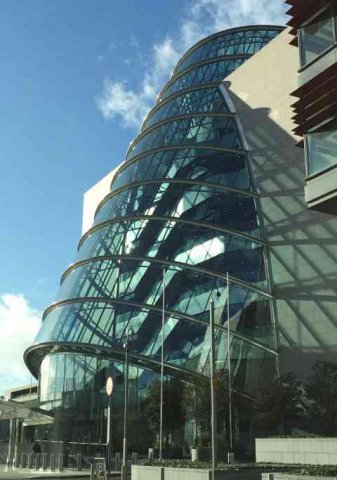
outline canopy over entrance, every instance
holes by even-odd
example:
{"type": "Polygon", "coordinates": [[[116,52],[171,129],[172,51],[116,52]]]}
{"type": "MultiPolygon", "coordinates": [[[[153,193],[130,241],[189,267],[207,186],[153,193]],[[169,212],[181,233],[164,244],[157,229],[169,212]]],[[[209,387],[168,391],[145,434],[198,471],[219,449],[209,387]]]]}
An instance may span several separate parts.
{"type": "Polygon", "coordinates": [[[15,420],[17,419],[23,421],[23,426],[30,426],[39,425],[52,424],[54,419],[50,412],[48,412],[37,407],[35,401],[27,402],[18,402],[11,400],[5,401],[0,399],[0,420],[15,420]]]}

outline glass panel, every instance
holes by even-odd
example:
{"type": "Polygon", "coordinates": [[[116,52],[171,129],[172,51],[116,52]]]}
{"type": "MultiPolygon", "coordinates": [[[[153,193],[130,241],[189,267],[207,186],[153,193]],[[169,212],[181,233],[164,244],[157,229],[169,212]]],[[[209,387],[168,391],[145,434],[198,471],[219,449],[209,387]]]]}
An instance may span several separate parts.
{"type": "Polygon", "coordinates": [[[66,392],[84,391],[93,390],[99,391],[104,389],[106,377],[106,370],[112,362],[106,359],[81,355],[65,354],[54,354],[48,356],[42,361],[40,375],[40,401],[44,403],[49,402],[53,403],[49,408],[58,406],[61,403],[62,397],[66,392]]]}
{"type": "Polygon", "coordinates": [[[176,71],[179,72],[191,65],[206,59],[227,55],[251,55],[257,52],[280,32],[280,30],[258,30],[254,29],[234,32],[224,33],[224,35],[216,38],[212,38],[206,43],[191,52],[179,66],[176,71]]]}
{"type": "MultiPolygon", "coordinates": [[[[126,249],[129,237],[125,237],[125,224],[114,224],[101,228],[94,233],[86,237],[85,241],[81,244],[78,255],[76,257],[76,261],[92,257],[108,255],[112,252],[118,253],[126,249]]],[[[141,222],[134,222],[132,226],[133,228],[133,233],[136,235],[137,230],[141,228],[141,222]]]]}
{"type": "MultiPolygon", "coordinates": [[[[147,306],[151,305],[160,309],[162,304],[162,265],[146,261],[124,260],[119,264],[111,259],[93,262],[77,267],[68,274],[62,284],[57,301],[63,300],[81,298],[119,299],[138,303],[147,306]],[[109,269],[114,273],[110,276],[106,275],[109,269]]],[[[215,313],[218,324],[223,325],[227,322],[227,293],[225,281],[218,279],[206,274],[173,266],[168,266],[165,273],[165,294],[167,310],[192,316],[196,319],[207,322],[209,317],[209,302],[212,294],[215,299],[215,313]]],[[[230,288],[230,300],[229,310],[231,321],[231,329],[239,332],[262,343],[270,343],[270,337],[272,333],[272,327],[270,315],[269,300],[264,296],[254,291],[232,284],[230,288]]]]}
{"type": "MultiPolygon", "coordinates": [[[[34,434],[44,442],[52,439],[52,443],[43,443],[45,448],[56,449],[58,441],[66,439],[75,443],[68,444],[66,464],[70,468],[74,463],[74,459],[79,452],[86,457],[93,457],[104,454],[104,444],[106,437],[106,418],[107,396],[105,390],[106,379],[111,375],[114,380],[113,394],[111,398],[111,418],[113,423],[112,438],[116,445],[116,431],[122,431],[124,400],[124,364],[114,360],[76,353],[67,352],[47,355],[42,361],[39,379],[40,400],[44,410],[50,410],[54,412],[54,420],[53,425],[42,425],[35,430],[34,434]]],[[[131,447],[136,450],[139,441],[146,445],[148,431],[146,424],[140,417],[140,404],[146,397],[149,383],[156,379],[157,375],[134,365],[129,365],[129,391],[128,406],[129,414],[133,421],[129,426],[131,447]]]]}
{"type": "Polygon", "coordinates": [[[337,124],[335,123],[325,130],[309,134],[306,135],[306,141],[308,157],[308,174],[311,175],[315,174],[337,164],[337,124]]]}
{"type": "MultiPolygon", "coordinates": [[[[230,270],[232,276],[239,278],[260,288],[268,289],[265,273],[263,248],[254,241],[231,234],[226,234],[206,227],[177,223],[173,221],[166,221],[150,220],[144,221],[125,222],[121,225],[125,228],[125,238],[122,244],[116,248],[116,244],[111,239],[111,231],[115,225],[108,225],[99,229],[86,238],[81,247],[76,261],[97,256],[107,256],[132,254],[167,261],[173,261],[193,265],[197,265],[207,270],[222,273],[230,270]],[[102,239],[104,239],[104,248],[101,248],[102,239]]],[[[106,273],[106,278],[114,284],[114,275],[106,273]]],[[[88,286],[84,285],[79,287],[85,290],[88,286]]]]}
{"type": "Polygon", "coordinates": [[[240,59],[223,60],[202,65],[176,78],[173,83],[168,83],[161,93],[159,101],[177,92],[194,86],[195,85],[199,85],[207,83],[219,83],[228,75],[238,68],[246,59],[240,59]]]}
{"type": "Polygon", "coordinates": [[[200,89],[191,91],[173,99],[154,112],[147,122],[143,126],[142,130],[149,127],[162,120],[179,115],[198,113],[211,113],[216,112],[220,113],[229,110],[220,91],[217,87],[216,88],[200,89]]]}
{"type": "Polygon", "coordinates": [[[248,232],[255,236],[260,235],[256,213],[255,198],[201,185],[165,183],[146,184],[131,188],[113,196],[102,205],[95,218],[95,224],[118,217],[123,217],[139,215],[153,215],[183,218],[203,222],[212,225],[224,226],[241,231],[248,232]]]}
{"type": "Polygon", "coordinates": [[[247,165],[247,157],[243,154],[227,152],[220,152],[212,150],[186,149],[177,150],[161,151],[148,156],[142,157],[141,159],[130,164],[116,176],[112,185],[112,191],[131,183],[142,181],[160,179],[190,179],[202,182],[217,183],[223,186],[231,186],[243,190],[251,190],[251,185],[247,165]]]}
{"type": "Polygon", "coordinates": [[[186,146],[193,145],[219,147],[226,147],[232,149],[242,149],[241,140],[239,136],[235,119],[229,115],[224,117],[218,116],[213,117],[207,116],[201,116],[173,121],[158,127],[138,139],[129,152],[127,158],[128,159],[154,148],[178,145],[182,145],[186,146]]]}
{"type": "MultiPolygon", "coordinates": [[[[82,343],[120,349],[125,339],[126,332],[130,329],[136,334],[129,343],[130,351],[151,359],[159,361],[161,352],[162,325],[161,312],[155,312],[130,306],[117,306],[105,305],[101,302],[67,304],[56,308],[47,315],[41,331],[36,341],[62,341],[82,343]],[[58,324],[68,333],[60,338],[58,324]]],[[[164,329],[164,355],[165,361],[173,366],[205,374],[209,374],[210,331],[206,324],[198,323],[166,314],[164,329]]],[[[234,336],[236,319],[230,317],[232,335],[230,344],[233,361],[233,376],[240,376],[239,372],[250,358],[258,361],[266,356],[264,349],[251,345],[245,340],[234,336]]],[[[215,337],[216,363],[218,371],[226,367],[227,357],[227,331],[217,331],[215,337]]],[[[76,379],[71,378],[74,370],[70,370],[69,384],[82,386],[84,380],[82,375],[78,375],[76,379]]],[[[59,376],[61,382],[65,378],[64,374],[59,376]]]]}
{"type": "Polygon", "coordinates": [[[308,63],[334,44],[333,23],[332,14],[330,10],[323,14],[318,20],[313,23],[302,28],[300,37],[302,42],[300,42],[301,48],[302,64],[304,65],[308,63]]]}

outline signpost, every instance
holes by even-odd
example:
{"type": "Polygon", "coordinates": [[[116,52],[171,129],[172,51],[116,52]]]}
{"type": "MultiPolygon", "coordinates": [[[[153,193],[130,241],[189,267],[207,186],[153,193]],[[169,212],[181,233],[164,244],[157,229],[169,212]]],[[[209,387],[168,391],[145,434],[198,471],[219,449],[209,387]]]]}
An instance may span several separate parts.
{"type": "Polygon", "coordinates": [[[106,392],[108,397],[111,397],[113,389],[113,380],[111,376],[109,377],[108,378],[106,382],[106,392]]]}
{"type": "Polygon", "coordinates": [[[106,455],[106,463],[108,474],[110,473],[110,469],[111,449],[111,398],[113,390],[113,380],[111,376],[109,376],[106,382],[106,393],[108,397],[108,401],[107,422],[107,433],[106,450],[107,448],[106,455]]]}
{"type": "Polygon", "coordinates": [[[94,458],[93,462],[91,466],[91,471],[90,480],[108,480],[107,473],[106,462],[105,458],[94,458]]]}

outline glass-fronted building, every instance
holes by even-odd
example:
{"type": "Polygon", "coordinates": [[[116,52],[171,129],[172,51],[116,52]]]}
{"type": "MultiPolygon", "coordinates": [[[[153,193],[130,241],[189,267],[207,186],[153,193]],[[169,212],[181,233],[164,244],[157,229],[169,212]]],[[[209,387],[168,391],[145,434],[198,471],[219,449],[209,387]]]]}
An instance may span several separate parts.
{"type": "Polygon", "coordinates": [[[178,376],[189,382],[210,376],[210,360],[209,301],[214,300],[216,329],[215,336],[216,368],[219,375],[225,375],[228,367],[228,335],[230,331],[230,350],[234,390],[245,398],[252,398],[261,381],[276,373],[278,359],[269,267],[263,222],[244,132],[222,80],[270,42],[283,29],[273,26],[255,26],[232,29],[215,34],[197,43],[182,57],[145,120],[139,134],[129,147],[126,159],[113,178],[110,192],[98,206],[93,226],[81,237],[75,262],[63,274],[57,300],[44,312],[42,326],[33,346],[26,351],[25,358],[28,368],[38,379],[41,406],[55,414],[54,430],[48,433],[50,439],[104,443],[106,397],[104,389],[107,376],[112,374],[115,380],[113,400],[116,439],[119,434],[123,390],[124,358],[123,343],[130,328],[135,334],[130,341],[130,424],[142,442],[142,404],[149,384],[158,375],[161,358],[161,344],[164,337],[164,363],[166,376],[178,376]]]}

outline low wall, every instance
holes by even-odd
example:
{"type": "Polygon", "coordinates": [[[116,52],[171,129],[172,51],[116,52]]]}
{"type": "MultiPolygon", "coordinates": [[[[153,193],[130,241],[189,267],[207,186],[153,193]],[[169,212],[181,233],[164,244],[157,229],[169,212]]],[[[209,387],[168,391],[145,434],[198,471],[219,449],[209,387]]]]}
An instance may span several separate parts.
{"type": "MultiPolygon", "coordinates": [[[[212,480],[212,471],[207,469],[182,468],[174,467],[162,467],[150,466],[132,465],[131,472],[131,480],[212,480]]],[[[217,470],[215,473],[215,480],[225,480],[226,472],[222,470],[217,470]]]]}
{"type": "Polygon", "coordinates": [[[136,465],[132,465],[131,470],[131,480],[164,480],[164,468],[162,467],[146,466],[136,465]]]}
{"type": "Polygon", "coordinates": [[[262,480],[336,480],[336,477],[323,477],[311,476],[295,475],[284,473],[279,473],[275,472],[277,473],[263,473],[262,476],[262,480]]]}
{"type": "Polygon", "coordinates": [[[324,465],[337,465],[337,438],[265,438],[255,440],[256,456],[256,462],[266,462],[288,464],[301,464],[324,465]]]}

